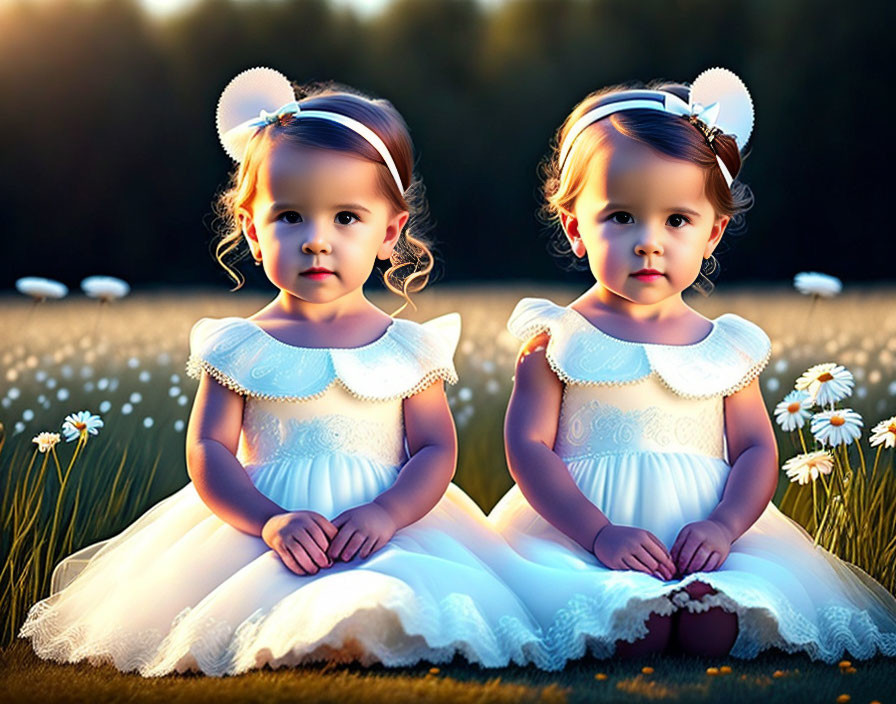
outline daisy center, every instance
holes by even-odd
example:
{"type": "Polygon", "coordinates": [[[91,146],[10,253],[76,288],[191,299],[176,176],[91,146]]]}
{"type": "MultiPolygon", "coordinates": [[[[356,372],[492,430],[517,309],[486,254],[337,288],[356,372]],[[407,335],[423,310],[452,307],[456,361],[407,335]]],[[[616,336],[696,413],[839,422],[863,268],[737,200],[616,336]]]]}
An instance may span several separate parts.
{"type": "Polygon", "coordinates": [[[87,428],[86,423],[82,422],[75,422],[72,424],[77,430],[82,431],[87,428]]]}
{"type": "Polygon", "coordinates": [[[830,422],[831,426],[841,426],[845,423],[845,419],[842,417],[836,415],[831,417],[830,422]]]}
{"type": "Polygon", "coordinates": [[[896,422],[890,424],[887,428],[887,432],[894,434],[896,434],[896,422]]]}
{"type": "Polygon", "coordinates": [[[799,402],[792,402],[792,403],[788,405],[787,409],[789,413],[796,413],[801,407],[801,403],[799,402]]]}
{"type": "Polygon", "coordinates": [[[830,381],[834,379],[833,375],[828,372],[825,372],[818,377],[818,381],[821,382],[826,382],[830,381]]]}

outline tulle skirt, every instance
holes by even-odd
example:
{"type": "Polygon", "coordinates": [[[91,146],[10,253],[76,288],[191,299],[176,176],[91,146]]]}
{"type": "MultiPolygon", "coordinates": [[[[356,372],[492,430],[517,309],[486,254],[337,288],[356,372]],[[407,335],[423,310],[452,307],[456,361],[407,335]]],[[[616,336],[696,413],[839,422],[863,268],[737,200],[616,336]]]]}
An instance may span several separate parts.
{"type": "MultiPolygon", "coordinates": [[[[549,584],[532,582],[513,569],[501,575],[539,619],[544,633],[543,643],[553,669],[588,652],[599,658],[613,655],[616,640],[634,641],[647,633],[645,623],[652,611],[665,616],[682,607],[697,612],[716,606],[737,614],[739,631],[730,655],[747,659],[772,646],[788,652],[804,651],[812,658],[831,663],[846,655],[862,660],[878,653],[896,656],[896,598],[859,568],[816,546],[804,530],[770,503],[754,525],[734,542],[726,562],[714,571],[693,573],[680,580],[665,581],[635,570],[612,570],[537,514],[515,485],[489,513],[489,520],[521,556],[550,570],[549,584]],[[691,599],[683,587],[698,579],[718,591],[699,600],[691,599]]],[[[706,518],[721,499],[730,468],[724,460],[694,453],[612,453],[567,463],[579,489],[615,523],[649,529],[670,549],[683,525],[706,518]]]]}
{"type": "MultiPolygon", "coordinates": [[[[537,620],[491,568],[525,562],[496,534],[477,505],[453,483],[435,508],[419,521],[397,532],[387,545],[364,560],[357,558],[310,575],[296,575],[260,538],[239,531],[217,517],[200,498],[192,482],[151,508],[120,534],[69,556],[55,569],[51,596],[33,605],[18,635],[31,638],[33,648],[41,658],[64,662],[112,663],[118,669],[150,677],[193,670],[216,676],[240,673],[269,664],[273,668],[320,660],[409,665],[421,660],[444,663],[458,654],[487,668],[531,662],[551,666],[537,620]]],[[[309,508],[331,518],[344,509],[372,499],[394,481],[398,470],[361,457],[336,454],[246,468],[258,490],[289,510],[309,508]]]]}

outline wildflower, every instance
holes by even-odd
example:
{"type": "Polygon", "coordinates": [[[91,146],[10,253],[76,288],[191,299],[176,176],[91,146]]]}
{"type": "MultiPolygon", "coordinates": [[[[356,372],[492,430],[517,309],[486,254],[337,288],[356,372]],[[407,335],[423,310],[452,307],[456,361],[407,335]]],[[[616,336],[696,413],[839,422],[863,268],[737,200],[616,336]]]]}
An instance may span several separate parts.
{"type": "Polygon", "coordinates": [[[883,444],[885,448],[893,448],[896,444],[896,415],[886,420],[879,422],[872,430],[872,435],[870,441],[872,447],[883,444]]]}
{"type": "Polygon", "coordinates": [[[806,484],[817,479],[820,474],[828,474],[832,471],[834,459],[830,452],[825,450],[798,455],[788,460],[782,467],[792,482],[796,481],[800,484],[806,484]]]}
{"type": "Polygon", "coordinates": [[[48,298],[61,298],[68,294],[68,288],[63,284],[57,281],[51,279],[40,277],[24,277],[17,280],[15,284],[18,291],[35,299],[40,301],[48,298]]]}
{"type": "Polygon", "coordinates": [[[91,276],[82,280],[81,287],[84,292],[87,296],[101,299],[103,302],[123,297],[129,293],[130,289],[129,285],[124,281],[118,278],[109,276],[91,276]]]}
{"type": "Polygon", "coordinates": [[[819,364],[810,367],[795,383],[795,390],[806,390],[812,403],[823,406],[840,400],[850,395],[854,382],[853,375],[843,366],[832,362],[819,364]]]}
{"type": "Polygon", "coordinates": [[[842,289],[842,282],[836,277],[816,272],[800,272],[794,278],[794,286],[801,293],[807,295],[811,295],[827,297],[832,297],[840,293],[842,289]]]}
{"type": "Polygon", "coordinates": [[[791,431],[804,426],[806,419],[811,418],[811,413],[808,409],[813,405],[806,390],[794,390],[787,394],[781,402],[777,404],[775,411],[776,421],[783,430],[787,431],[791,431]]]}
{"type": "Polygon", "coordinates": [[[41,432],[31,440],[38,445],[38,450],[42,453],[46,453],[56,445],[60,440],[60,435],[57,433],[45,432],[41,432]]]}
{"type": "Polygon", "coordinates": [[[861,415],[849,408],[845,408],[817,413],[811,419],[811,432],[822,445],[831,445],[850,444],[854,440],[860,437],[863,424],[861,415]]]}
{"type": "Polygon", "coordinates": [[[98,435],[98,429],[104,425],[103,421],[99,416],[91,414],[89,411],[84,410],[66,417],[62,427],[63,433],[66,437],[67,442],[83,437],[87,437],[88,434],[98,435]]]}

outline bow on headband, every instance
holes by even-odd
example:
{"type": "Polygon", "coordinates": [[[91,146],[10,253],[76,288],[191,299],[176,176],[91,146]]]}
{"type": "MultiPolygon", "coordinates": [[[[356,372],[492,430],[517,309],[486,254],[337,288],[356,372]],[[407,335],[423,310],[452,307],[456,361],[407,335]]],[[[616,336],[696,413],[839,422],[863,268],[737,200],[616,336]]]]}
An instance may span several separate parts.
{"type": "MultiPolygon", "coordinates": [[[[752,132],[754,117],[752,101],[746,87],[736,74],[724,68],[712,68],[701,73],[691,86],[688,104],[673,93],[656,90],[635,90],[623,91],[613,94],[614,102],[600,105],[590,110],[573,124],[560,148],[559,163],[562,171],[576,139],[589,125],[614,113],[634,109],[647,109],[665,112],[686,118],[699,128],[714,151],[713,139],[720,131],[733,136],[740,151],[745,146],[752,132]]],[[[721,158],[716,154],[717,161],[727,184],[731,186],[733,178],[721,158]]]]}
{"type": "Polygon", "coordinates": [[[288,79],[276,70],[264,67],[259,67],[246,70],[239,74],[229,83],[220,96],[217,108],[216,121],[219,138],[226,152],[237,162],[243,161],[249,139],[259,129],[280,121],[285,116],[292,115],[295,119],[310,118],[322,119],[340,124],[358,134],[377,150],[387,167],[401,194],[405,189],[393,158],[386,145],[376,133],[363,123],[346,115],[326,110],[303,109],[295,99],[295,93],[288,79]],[[266,108],[278,104],[282,106],[270,113],[266,108]]]}
{"type": "Polygon", "coordinates": [[[301,112],[301,107],[297,101],[291,101],[274,112],[271,113],[264,109],[260,110],[258,120],[251,123],[251,127],[263,127],[273,123],[278,122],[285,116],[301,112]]]}

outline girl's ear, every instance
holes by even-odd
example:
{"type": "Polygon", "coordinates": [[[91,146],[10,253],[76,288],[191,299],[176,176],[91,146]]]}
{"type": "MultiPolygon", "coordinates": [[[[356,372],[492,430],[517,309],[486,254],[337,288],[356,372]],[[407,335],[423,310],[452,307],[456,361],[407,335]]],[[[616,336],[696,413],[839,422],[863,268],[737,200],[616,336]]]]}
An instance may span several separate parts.
{"type": "Polygon", "coordinates": [[[400,236],[409,218],[409,211],[400,211],[387,222],[385,238],[377,251],[376,259],[385,260],[389,259],[400,236]]]}
{"type": "Polygon", "coordinates": [[[246,239],[251,251],[253,257],[259,260],[260,252],[256,229],[251,215],[245,210],[238,211],[238,221],[243,234],[246,239]]]}
{"type": "Polygon", "coordinates": [[[706,259],[710,257],[715,249],[718,245],[727,226],[730,221],[730,216],[725,215],[721,215],[716,218],[711,230],[709,239],[704,249],[703,258],[706,259]]]}
{"type": "Polygon", "coordinates": [[[563,230],[570,244],[573,253],[576,257],[581,258],[585,256],[586,250],[578,230],[578,222],[574,215],[566,211],[560,211],[560,217],[563,230]]]}

